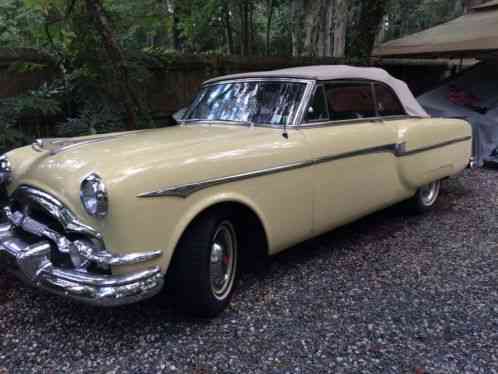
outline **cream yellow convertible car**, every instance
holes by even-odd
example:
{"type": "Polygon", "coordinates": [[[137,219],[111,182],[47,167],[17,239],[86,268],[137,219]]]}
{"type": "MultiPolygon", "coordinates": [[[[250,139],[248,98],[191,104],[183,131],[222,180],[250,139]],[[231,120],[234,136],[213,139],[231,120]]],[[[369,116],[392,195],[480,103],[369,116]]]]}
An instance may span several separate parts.
{"type": "Polygon", "coordinates": [[[432,208],[439,194],[440,181],[463,170],[470,163],[472,141],[471,127],[463,120],[430,118],[417,102],[405,84],[379,69],[342,66],[315,66],[222,77],[205,82],[190,106],[183,111],[176,125],[165,128],[71,139],[40,139],[30,146],[9,152],[0,160],[0,182],[10,198],[0,230],[0,264],[35,286],[66,297],[101,306],[126,304],[156,295],[161,291],[185,310],[203,316],[213,316],[221,312],[230,301],[241,265],[261,256],[276,254],[295,244],[328,231],[395,203],[410,199],[413,208],[422,211],[432,208]]]}

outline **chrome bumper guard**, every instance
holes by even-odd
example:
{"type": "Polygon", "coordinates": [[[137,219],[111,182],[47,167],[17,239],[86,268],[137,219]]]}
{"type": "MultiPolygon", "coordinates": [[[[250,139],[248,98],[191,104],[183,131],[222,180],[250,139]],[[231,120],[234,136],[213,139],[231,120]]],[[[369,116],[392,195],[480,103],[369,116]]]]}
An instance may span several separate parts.
{"type": "MultiPolygon", "coordinates": [[[[51,247],[48,241],[41,241],[33,245],[29,244],[16,234],[15,227],[12,223],[0,224],[0,266],[5,266],[19,277],[30,284],[53,293],[97,306],[114,306],[132,303],[152,296],[161,290],[164,278],[158,266],[142,271],[125,275],[103,275],[91,274],[84,271],[62,269],[55,266],[51,260],[51,247]]],[[[139,262],[142,258],[125,258],[132,263],[139,262]]],[[[118,263],[127,262],[121,257],[118,263]]],[[[112,259],[107,259],[109,263],[113,263],[112,259]]]]}

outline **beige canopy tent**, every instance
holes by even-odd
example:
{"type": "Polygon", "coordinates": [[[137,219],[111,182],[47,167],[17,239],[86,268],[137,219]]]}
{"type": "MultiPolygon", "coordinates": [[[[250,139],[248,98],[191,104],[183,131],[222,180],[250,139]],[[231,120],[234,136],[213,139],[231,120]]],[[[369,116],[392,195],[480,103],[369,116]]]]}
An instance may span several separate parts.
{"type": "Polygon", "coordinates": [[[496,54],[498,50],[498,0],[493,0],[481,5],[473,7],[470,12],[450,22],[395,40],[380,45],[372,52],[373,56],[382,57],[408,57],[478,57],[489,54],[496,54]]]}

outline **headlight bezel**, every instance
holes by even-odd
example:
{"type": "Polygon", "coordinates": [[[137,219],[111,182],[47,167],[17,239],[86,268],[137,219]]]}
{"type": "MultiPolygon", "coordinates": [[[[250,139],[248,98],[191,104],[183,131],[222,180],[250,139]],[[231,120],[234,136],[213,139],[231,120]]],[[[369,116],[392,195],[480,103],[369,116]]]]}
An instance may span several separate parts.
{"type": "Polygon", "coordinates": [[[92,173],[84,178],[81,182],[80,187],[80,199],[84,209],[88,215],[99,219],[103,219],[107,216],[109,208],[107,189],[103,180],[98,174],[92,173]],[[91,199],[95,200],[92,203],[91,199]]]}

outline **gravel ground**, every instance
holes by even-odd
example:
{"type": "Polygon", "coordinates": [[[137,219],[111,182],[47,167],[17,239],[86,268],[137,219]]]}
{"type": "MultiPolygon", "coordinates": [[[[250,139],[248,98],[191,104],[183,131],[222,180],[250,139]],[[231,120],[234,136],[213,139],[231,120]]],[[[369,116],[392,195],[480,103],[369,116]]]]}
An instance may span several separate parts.
{"type": "Polygon", "coordinates": [[[444,373],[498,373],[498,217],[497,212],[498,170],[482,169],[445,182],[437,209],[423,216],[409,216],[397,207],[388,209],[292,249],[274,258],[263,274],[246,274],[230,308],[220,318],[210,321],[192,319],[151,301],[117,309],[95,309],[34,291],[9,276],[0,273],[0,374],[35,373],[145,373],[168,372],[204,374],[213,373],[444,373]]]}

